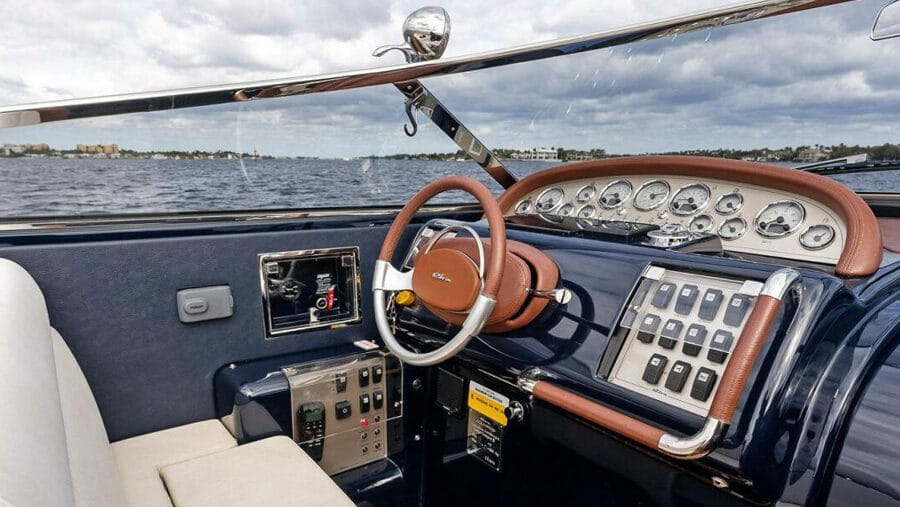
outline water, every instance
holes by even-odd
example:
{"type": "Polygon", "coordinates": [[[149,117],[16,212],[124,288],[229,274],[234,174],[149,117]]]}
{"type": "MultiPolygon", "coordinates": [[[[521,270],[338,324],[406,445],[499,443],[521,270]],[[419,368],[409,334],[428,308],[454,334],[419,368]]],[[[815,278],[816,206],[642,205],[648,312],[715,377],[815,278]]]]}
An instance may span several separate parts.
{"type": "MultiPolygon", "coordinates": [[[[473,177],[488,185],[496,195],[502,190],[480,167],[470,162],[383,160],[264,160],[189,160],[30,159],[25,158],[0,158],[0,217],[85,215],[117,213],[148,213],[394,205],[403,204],[424,185],[443,176],[460,174],[473,177]]],[[[900,170],[891,172],[844,175],[835,178],[859,191],[900,192],[900,170]]],[[[559,163],[547,162],[509,161],[507,166],[520,177],[559,163]]],[[[441,195],[434,202],[472,202],[467,194],[458,192],[441,195]]]]}

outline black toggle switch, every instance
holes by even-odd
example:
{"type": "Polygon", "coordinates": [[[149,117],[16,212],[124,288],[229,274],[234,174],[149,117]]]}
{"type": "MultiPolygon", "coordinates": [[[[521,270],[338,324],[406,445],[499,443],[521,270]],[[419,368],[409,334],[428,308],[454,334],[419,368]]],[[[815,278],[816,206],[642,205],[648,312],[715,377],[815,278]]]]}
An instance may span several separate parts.
{"type": "Polygon", "coordinates": [[[653,354],[649,360],[642,375],[643,380],[651,384],[657,385],[668,361],[666,357],[660,354],[653,354]]]}
{"type": "Polygon", "coordinates": [[[690,394],[691,397],[700,401],[706,401],[712,392],[717,380],[717,375],[715,371],[709,368],[701,367],[698,371],[693,383],[690,394]]]}
{"type": "Polygon", "coordinates": [[[676,291],[676,285],[672,283],[664,283],[660,285],[651,302],[652,305],[657,308],[664,309],[668,306],[672,298],[676,291]]]}
{"type": "Polygon", "coordinates": [[[708,289],[702,299],[698,313],[700,318],[704,320],[710,321],[714,320],[718,312],[724,297],[723,292],[717,289],[708,289]]]}
{"type": "Polygon", "coordinates": [[[372,382],[376,384],[381,382],[384,374],[384,370],[382,365],[377,365],[372,367],[372,382]]]}
{"type": "Polygon", "coordinates": [[[707,354],[707,359],[713,362],[721,364],[725,362],[733,345],[734,339],[733,335],[731,332],[723,330],[717,330],[711,341],[710,348],[707,354]]]}
{"type": "Polygon", "coordinates": [[[372,393],[372,400],[374,409],[377,410],[382,409],[384,401],[384,397],[382,391],[378,390],[372,393]]]}
{"type": "Polygon", "coordinates": [[[689,315],[692,311],[699,293],[699,288],[695,285],[683,285],[676,300],[675,312],[682,315],[689,315]]]}
{"type": "Polygon", "coordinates": [[[346,391],[347,387],[347,375],[345,372],[335,373],[335,380],[336,392],[340,393],[346,391]]]}
{"type": "Polygon", "coordinates": [[[661,318],[659,316],[652,314],[647,314],[641,322],[637,338],[640,341],[644,343],[652,343],[661,322],[661,318]]]}
{"type": "Polygon", "coordinates": [[[696,356],[700,353],[701,348],[705,341],[707,334],[707,328],[700,324],[692,324],[688,329],[683,343],[682,350],[685,354],[692,356],[696,356]]]}
{"type": "Polygon", "coordinates": [[[369,394],[363,394],[359,396],[360,413],[366,413],[370,411],[371,399],[369,394]]]}
{"type": "Polygon", "coordinates": [[[726,325],[738,327],[742,325],[744,319],[751,305],[751,301],[750,297],[742,294],[734,294],[730,300],[726,309],[723,321],[726,325]]]}
{"type": "Polygon", "coordinates": [[[681,392],[686,381],[690,373],[692,368],[689,363],[682,361],[676,361],[668,375],[665,386],[668,389],[675,392],[681,392]]]}
{"type": "Polygon", "coordinates": [[[658,342],[661,347],[668,349],[673,349],[681,335],[683,328],[683,322],[676,319],[669,319],[663,328],[658,342]]]}
{"type": "Polygon", "coordinates": [[[350,401],[344,400],[336,403],[335,406],[335,415],[337,419],[343,419],[349,417],[352,413],[352,409],[350,401]]]}
{"type": "Polygon", "coordinates": [[[358,374],[358,379],[359,387],[365,387],[369,385],[370,379],[369,369],[367,367],[359,369],[358,374]]]}

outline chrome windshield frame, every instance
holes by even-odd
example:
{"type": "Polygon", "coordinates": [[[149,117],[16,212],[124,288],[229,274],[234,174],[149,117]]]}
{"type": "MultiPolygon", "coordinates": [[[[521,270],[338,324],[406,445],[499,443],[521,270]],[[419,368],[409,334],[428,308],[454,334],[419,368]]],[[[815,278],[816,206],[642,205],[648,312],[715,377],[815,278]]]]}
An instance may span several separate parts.
{"type": "Polygon", "coordinates": [[[661,38],[698,30],[730,25],[843,2],[849,0],[762,0],[707,10],[702,12],[587,34],[470,55],[392,66],[304,77],[293,77],[238,83],[67,100],[0,107],[0,129],[18,127],[58,121],[123,114],[188,108],[384,85],[436,76],[456,74],[602,49],[644,40],[661,38]]]}

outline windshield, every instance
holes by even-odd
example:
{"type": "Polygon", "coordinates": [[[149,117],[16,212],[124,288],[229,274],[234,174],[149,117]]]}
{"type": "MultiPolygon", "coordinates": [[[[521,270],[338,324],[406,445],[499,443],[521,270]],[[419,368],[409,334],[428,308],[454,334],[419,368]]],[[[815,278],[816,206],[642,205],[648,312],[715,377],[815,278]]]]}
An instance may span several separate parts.
{"type": "MultiPolygon", "coordinates": [[[[863,1],[559,58],[424,80],[425,85],[519,177],[559,163],[629,154],[672,153],[745,159],[792,166],[863,152],[878,160],[900,159],[900,67],[900,39],[874,43],[867,36],[881,2],[863,1]]],[[[447,174],[462,174],[479,178],[497,194],[503,189],[420,113],[416,137],[404,135],[403,96],[391,85],[356,90],[200,108],[71,121],[0,130],[0,216],[11,217],[402,205],[424,184],[447,174]]],[[[376,45],[398,42],[398,16],[379,2],[356,9],[359,17],[303,6],[304,15],[263,15],[248,23],[221,8],[152,2],[144,6],[116,7],[105,15],[71,6],[47,10],[22,9],[4,16],[0,27],[18,43],[0,58],[0,88],[8,103],[192,85],[400,63],[400,55],[390,53],[382,61],[369,56],[376,45]],[[42,32],[25,30],[52,11],[40,26],[77,25],[79,30],[62,30],[60,43],[85,50],[61,53],[58,47],[28,44],[42,32]],[[125,44],[109,48],[103,30],[118,32],[125,44]]],[[[470,8],[447,5],[455,26],[448,56],[598,30],[716,5],[713,1],[661,6],[656,1],[627,6],[610,0],[561,8],[489,7],[475,16],[470,8]],[[502,27],[483,38],[486,26],[502,27]]],[[[832,176],[860,192],[900,192],[900,175],[897,170],[832,176]]],[[[467,195],[447,194],[442,202],[472,201],[467,195]]]]}

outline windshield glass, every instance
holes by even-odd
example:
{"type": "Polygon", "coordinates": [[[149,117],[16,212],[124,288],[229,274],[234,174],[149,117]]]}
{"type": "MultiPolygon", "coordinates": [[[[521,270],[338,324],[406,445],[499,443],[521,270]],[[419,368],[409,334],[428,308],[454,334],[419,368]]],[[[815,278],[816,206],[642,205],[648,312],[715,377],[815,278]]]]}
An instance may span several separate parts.
{"type": "MultiPolygon", "coordinates": [[[[519,177],[549,166],[572,161],[632,154],[672,153],[745,159],[792,166],[865,152],[877,160],[900,160],[900,67],[900,39],[872,43],[867,36],[881,2],[863,1],[559,58],[424,80],[427,87],[519,177]]],[[[473,175],[499,193],[503,189],[420,113],[417,136],[404,135],[403,97],[392,85],[372,88],[199,108],[63,122],[0,130],[0,217],[403,205],[422,185],[448,174],[473,175]]],[[[39,13],[27,9],[5,16],[0,27],[23,42],[0,58],[0,89],[19,102],[251,79],[401,63],[399,54],[390,53],[381,60],[369,56],[376,45],[397,42],[401,15],[377,3],[359,8],[372,16],[348,17],[336,12],[306,12],[306,16],[265,16],[243,25],[226,10],[199,5],[182,10],[163,1],[113,10],[110,19],[69,6],[52,15],[86,21],[67,43],[95,50],[90,62],[61,57],[53,48],[32,49],[26,28],[39,13]],[[101,43],[100,31],[114,24],[128,43],[112,49],[101,43]],[[214,42],[230,37],[242,51],[220,51],[214,42]],[[189,12],[192,22],[186,24],[175,12],[189,12]]],[[[630,8],[612,0],[561,9],[492,7],[474,17],[470,8],[447,6],[455,25],[448,56],[599,30],[716,5],[715,1],[661,6],[646,1],[630,8]],[[485,26],[509,27],[482,38],[485,26]]],[[[832,176],[856,191],[900,192],[900,175],[897,170],[832,176]]],[[[469,202],[468,195],[446,194],[442,202],[469,202]]]]}

